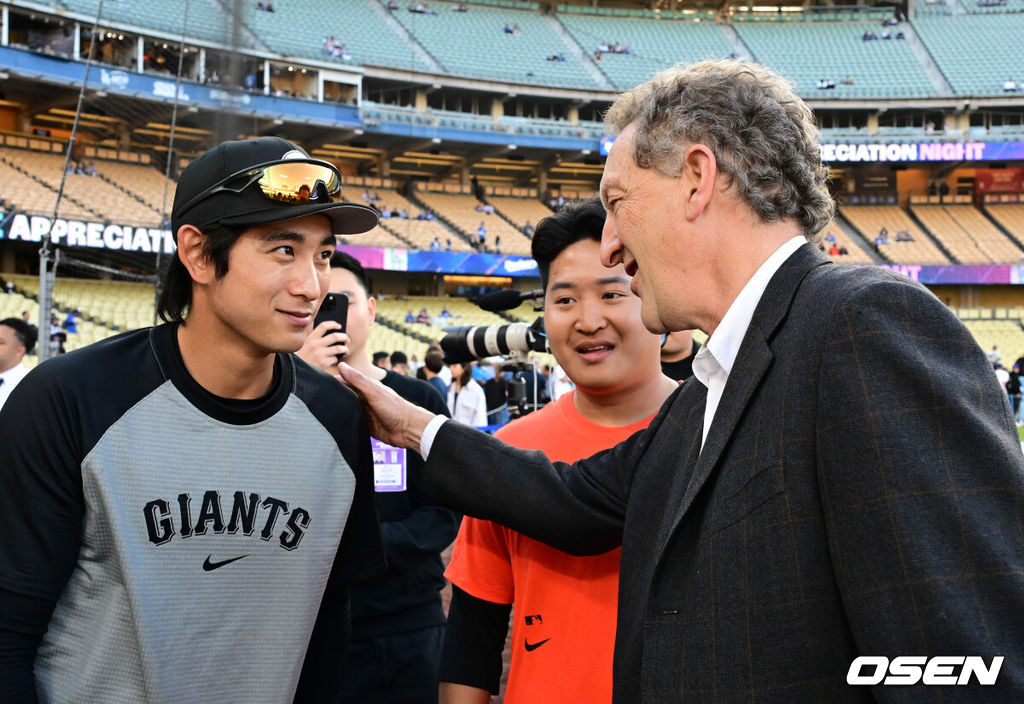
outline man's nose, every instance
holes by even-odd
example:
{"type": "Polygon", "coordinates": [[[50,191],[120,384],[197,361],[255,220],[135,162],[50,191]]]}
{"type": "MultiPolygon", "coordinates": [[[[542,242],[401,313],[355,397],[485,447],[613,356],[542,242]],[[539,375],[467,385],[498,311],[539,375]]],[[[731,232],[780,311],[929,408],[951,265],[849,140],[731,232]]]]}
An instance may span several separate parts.
{"type": "Polygon", "coordinates": [[[623,247],[618,237],[618,232],[610,215],[606,220],[603,228],[600,247],[601,261],[604,266],[609,268],[613,267],[622,262],[623,258],[623,247]]]}
{"type": "Polygon", "coordinates": [[[582,332],[592,333],[603,328],[607,322],[603,305],[598,301],[583,300],[580,304],[578,317],[576,321],[576,329],[582,332]]]}
{"type": "Polygon", "coordinates": [[[316,264],[311,261],[305,265],[298,266],[292,283],[292,293],[310,300],[315,300],[319,299],[321,292],[321,276],[316,264]]]}

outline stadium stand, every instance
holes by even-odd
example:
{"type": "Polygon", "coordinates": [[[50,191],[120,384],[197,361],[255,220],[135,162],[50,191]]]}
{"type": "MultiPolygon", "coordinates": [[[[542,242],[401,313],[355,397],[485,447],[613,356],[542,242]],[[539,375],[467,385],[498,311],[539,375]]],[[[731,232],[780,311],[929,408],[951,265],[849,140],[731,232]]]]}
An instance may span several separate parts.
{"type": "Polygon", "coordinates": [[[560,33],[561,25],[537,12],[473,5],[470,12],[454,12],[455,4],[432,2],[433,14],[412,13],[403,9],[393,13],[394,17],[438,62],[447,72],[464,76],[508,82],[590,89],[603,88],[578,58],[579,49],[560,33]],[[513,28],[517,24],[520,30],[516,33],[504,32],[505,27],[513,28]],[[563,56],[565,61],[548,60],[555,56],[563,56]]]}
{"type": "Polygon", "coordinates": [[[580,46],[589,53],[600,51],[600,59],[595,63],[618,90],[626,90],[650,78],[658,71],[682,61],[697,61],[709,58],[725,58],[734,53],[735,48],[716,23],[618,17],[610,18],[562,12],[557,17],[580,46]],[[605,50],[618,43],[629,45],[628,53],[605,50]]]}
{"type": "MultiPolygon", "coordinates": [[[[228,18],[222,6],[215,0],[160,0],[156,2],[105,2],[103,6],[103,16],[105,20],[164,32],[174,37],[180,37],[183,29],[183,20],[186,16],[186,4],[188,9],[186,35],[193,38],[223,42],[230,38],[228,18]]],[[[71,11],[94,17],[98,12],[99,0],[59,0],[52,4],[61,5],[71,11]]]]}
{"type": "MultiPolygon", "coordinates": [[[[64,197],[88,206],[83,212],[109,219],[115,219],[120,222],[152,226],[161,222],[162,217],[159,212],[98,175],[92,176],[82,173],[67,173],[64,186],[64,197]]],[[[0,148],[0,159],[23,173],[31,174],[55,191],[59,188],[66,157],[56,154],[0,148]]]]}
{"type": "Polygon", "coordinates": [[[443,220],[447,222],[472,242],[476,241],[478,228],[482,222],[486,229],[486,247],[488,251],[494,251],[495,237],[501,237],[500,253],[530,256],[530,241],[521,231],[507,221],[499,213],[489,214],[475,209],[483,204],[471,195],[433,192],[421,189],[416,196],[443,220]]]}
{"type": "MultiPolygon", "coordinates": [[[[912,23],[921,40],[957,94],[962,95],[989,95],[1002,93],[1004,84],[1010,76],[1018,81],[1024,78],[1019,50],[1021,37],[1024,37],[1024,14],[1000,14],[996,15],[961,15],[954,17],[929,16],[915,18],[912,23]]],[[[970,3],[966,0],[965,7],[970,3]]]]}
{"type": "Polygon", "coordinates": [[[961,4],[965,11],[972,14],[1000,14],[1024,12],[1024,0],[962,0],[961,4]]]}
{"type": "MultiPolygon", "coordinates": [[[[64,347],[70,351],[126,330],[149,326],[153,323],[154,305],[154,292],[151,284],[63,277],[56,280],[53,293],[54,308],[64,314],[71,310],[78,310],[81,314],[78,324],[78,333],[68,334],[64,347]]],[[[39,277],[13,274],[3,274],[4,278],[14,282],[18,288],[35,306],[29,308],[34,320],[38,320],[38,305],[39,277]]],[[[48,330],[48,321],[40,321],[41,330],[48,330]]],[[[55,314],[62,321],[64,315],[55,314]]]]}
{"type": "Polygon", "coordinates": [[[140,199],[157,212],[161,212],[164,207],[165,191],[168,210],[172,201],[176,185],[174,181],[168,179],[154,167],[111,161],[97,161],[93,163],[98,171],[100,177],[127,191],[132,195],[140,199]]]}
{"type": "Polygon", "coordinates": [[[833,241],[828,238],[833,238],[837,248],[845,248],[848,253],[844,254],[829,255],[833,261],[843,264],[872,264],[872,259],[859,243],[855,242],[837,223],[833,222],[825,229],[823,245],[827,254],[833,241]]]}
{"type": "Polygon", "coordinates": [[[1024,310],[1017,308],[997,308],[995,309],[959,309],[957,313],[983,350],[990,350],[995,344],[1003,355],[1002,362],[1007,369],[1011,368],[1014,361],[1024,353],[1024,325],[1021,320],[1024,315],[1024,310]],[[995,315],[997,319],[974,319],[974,316],[995,315]]]}
{"type": "Polygon", "coordinates": [[[370,231],[359,235],[353,235],[339,236],[339,241],[348,244],[360,246],[374,246],[407,249],[415,249],[419,248],[406,239],[398,236],[388,229],[388,221],[384,221],[384,226],[379,225],[370,231]]]}
{"type": "Polygon", "coordinates": [[[911,211],[961,264],[1015,264],[1021,262],[1021,250],[991,223],[980,211],[969,205],[913,205],[911,211]]]}
{"type": "Polygon", "coordinates": [[[990,216],[997,222],[1019,242],[1024,242],[1024,205],[1014,204],[988,204],[984,208],[990,216]]]}
{"type": "Polygon", "coordinates": [[[884,228],[888,234],[888,243],[877,244],[876,250],[889,261],[899,264],[941,265],[951,263],[949,259],[915,223],[905,211],[896,206],[843,206],[841,213],[861,234],[865,240],[874,246],[875,239],[884,228]],[[909,241],[896,241],[896,234],[902,231],[907,232],[913,239],[909,241]]]}
{"type": "Polygon", "coordinates": [[[385,205],[393,212],[391,218],[381,220],[381,226],[390,232],[410,243],[413,249],[430,250],[436,238],[442,249],[447,249],[450,240],[452,252],[469,252],[475,250],[462,233],[449,228],[439,220],[422,220],[416,219],[419,214],[429,210],[440,218],[441,214],[429,206],[425,208],[394,191],[388,191],[381,194],[384,202],[376,204],[379,208],[385,205]],[[405,218],[397,216],[402,210],[409,216],[405,218]]]}
{"type": "MultiPolygon", "coordinates": [[[[21,167],[22,159],[15,151],[0,147],[0,181],[3,185],[2,195],[5,202],[29,213],[43,215],[48,217],[52,216],[58,193],[48,185],[33,177],[21,167]]],[[[91,211],[67,198],[63,197],[57,214],[61,217],[80,219],[95,216],[91,211]]]]}
{"type": "Polygon", "coordinates": [[[245,22],[270,50],[289,57],[304,57],[355,65],[369,64],[423,71],[431,69],[409,45],[402,33],[398,31],[379,2],[375,0],[305,0],[301,2],[278,2],[273,13],[255,10],[255,2],[245,2],[243,14],[245,22]],[[347,60],[325,51],[325,39],[332,37],[340,44],[344,44],[351,58],[347,60]]]}
{"type": "Polygon", "coordinates": [[[487,201],[503,216],[511,222],[522,232],[528,223],[535,227],[540,220],[552,214],[551,210],[542,203],[534,198],[500,197],[491,196],[487,201]]]}
{"type": "MultiPolygon", "coordinates": [[[[844,21],[810,23],[798,22],[780,23],[734,22],[733,27],[757,61],[771,67],[795,82],[801,95],[807,98],[917,97],[934,95],[935,91],[923,68],[906,40],[863,40],[864,33],[870,31],[877,33],[882,31],[877,21],[844,21]],[[835,87],[824,91],[816,87],[821,80],[834,81],[835,87]],[[841,83],[847,75],[853,79],[852,86],[841,83]]],[[[895,34],[899,26],[888,28],[895,34]]]]}

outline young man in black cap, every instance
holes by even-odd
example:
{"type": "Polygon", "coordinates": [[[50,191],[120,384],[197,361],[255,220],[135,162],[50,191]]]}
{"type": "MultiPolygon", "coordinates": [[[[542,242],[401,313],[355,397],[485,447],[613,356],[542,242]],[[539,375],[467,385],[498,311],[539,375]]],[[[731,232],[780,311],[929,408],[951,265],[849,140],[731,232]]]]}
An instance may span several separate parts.
{"type": "Polygon", "coordinates": [[[168,267],[158,309],[166,324],[117,336],[37,367],[19,386],[0,415],[0,443],[7,455],[0,483],[0,702],[240,701],[261,702],[315,701],[336,688],[337,662],[343,657],[348,585],[382,572],[384,559],[374,507],[371,451],[365,417],[353,393],[289,354],[298,350],[327,287],[336,234],[364,233],[377,223],[372,208],[342,201],[339,172],[280,138],[223,142],[187,166],[179,180],[172,217],[179,251],[168,267]]]}

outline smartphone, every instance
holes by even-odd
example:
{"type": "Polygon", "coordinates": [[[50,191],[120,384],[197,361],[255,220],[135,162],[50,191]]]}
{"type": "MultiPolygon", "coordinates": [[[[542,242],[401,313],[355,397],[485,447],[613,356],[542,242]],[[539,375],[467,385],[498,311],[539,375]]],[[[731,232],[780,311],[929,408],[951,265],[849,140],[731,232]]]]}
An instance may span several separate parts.
{"type": "MultiPolygon", "coordinates": [[[[324,321],[332,320],[338,322],[341,326],[341,332],[345,332],[347,323],[347,315],[349,300],[345,293],[331,293],[327,294],[316,315],[314,321],[314,328],[324,321]]],[[[338,355],[337,360],[340,364],[342,357],[338,355]]],[[[333,330],[329,332],[337,332],[337,330],[333,330]]]]}

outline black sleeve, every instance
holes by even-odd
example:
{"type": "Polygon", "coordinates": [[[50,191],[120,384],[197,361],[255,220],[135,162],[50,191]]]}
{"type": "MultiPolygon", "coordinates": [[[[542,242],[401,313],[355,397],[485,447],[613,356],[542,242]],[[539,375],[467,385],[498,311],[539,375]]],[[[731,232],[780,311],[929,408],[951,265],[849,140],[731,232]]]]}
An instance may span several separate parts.
{"type": "Polygon", "coordinates": [[[33,670],[35,655],[58,599],[75,566],[81,542],[81,526],[84,510],[80,466],[80,435],[77,431],[77,407],[62,394],[59,386],[46,372],[53,370],[42,365],[16,387],[0,413],[0,446],[3,458],[0,474],[0,653],[0,702],[36,701],[33,670]]]}
{"type": "Polygon", "coordinates": [[[645,471],[644,456],[653,438],[679,396],[678,388],[668,398],[651,424],[617,445],[571,465],[549,461],[542,451],[513,448],[492,436],[457,423],[445,422],[437,432],[424,468],[423,485],[434,501],[467,515],[493,521],[573,555],[593,555],[603,553],[621,545],[627,504],[634,474],[645,471]]]}
{"type": "MultiPolygon", "coordinates": [[[[294,700],[295,704],[315,704],[331,700],[342,688],[342,677],[349,650],[351,627],[351,615],[349,591],[343,588],[333,589],[329,582],[316,622],[307,651],[294,700]]],[[[336,578],[332,571],[331,582],[336,578]]]]}
{"type": "Polygon", "coordinates": [[[36,704],[37,698],[34,676],[34,661],[36,652],[46,630],[55,602],[20,595],[0,588],[0,700],[6,704],[36,704]]]}
{"type": "Polygon", "coordinates": [[[16,593],[57,601],[74,567],[80,547],[84,504],[81,475],[82,445],[81,430],[83,409],[63,394],[61,380],[51,374],[53,368],[42,364],[17,386],[0,412],[0,447],[4,456],[0,477],[0,587],[16,593]]]}
{"type": "Polygon", "coordinates": [[[442,682],[448,682],[488,690],[494,695],[498,694],[503,665],[502,658],[512,604],[499,604],[479,599],[453,585],[453,589],[438,678],[442,682]]]}

